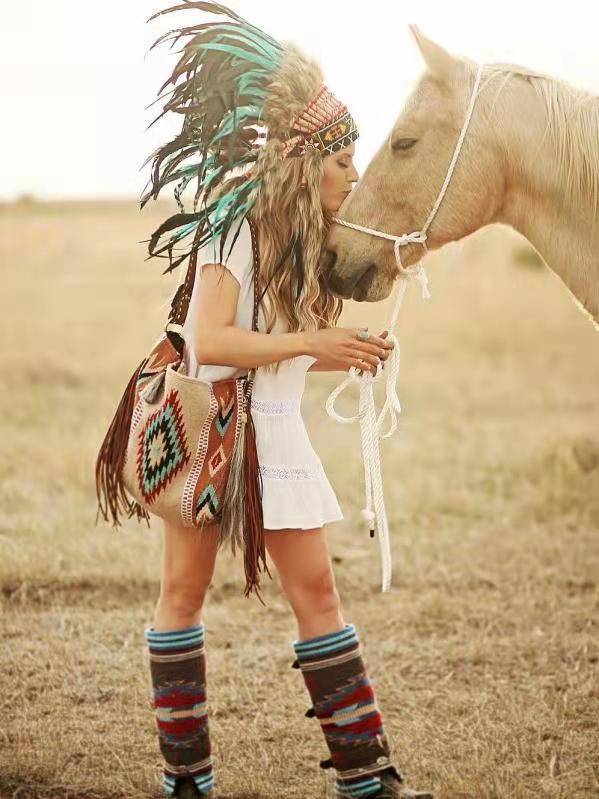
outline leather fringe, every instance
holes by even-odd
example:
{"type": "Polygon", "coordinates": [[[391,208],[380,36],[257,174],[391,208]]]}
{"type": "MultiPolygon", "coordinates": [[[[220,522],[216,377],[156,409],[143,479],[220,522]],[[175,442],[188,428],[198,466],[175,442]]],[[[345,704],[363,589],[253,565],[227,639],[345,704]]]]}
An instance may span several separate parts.
{"type": "Polygon", "coordinates": [[[150,527],[149,513],[137,502],[130,499],[127,494],[122,479],[122,471],[126,453],[135,398],[137,379],[140,371],[147,361],[145,357],[133,374],[123,394],[112,421],[98,453],[95,470],[98,506],[96,518],[96,526],[101,512],[106,522],[112,520],[113,526],[120,526],[119,512],[126,513],[129,519],[135,514],[139,522],[144,519],[150,527]]]}
{"type": "Polygon", "coordinates": [[[240,428],[233,454],[225,492],[222,500],[223,512],[221,516],[219,546],[228,541],[235,556],[237,546],[243,547],[246,582],[244,594],[247,598],[253,589],[260,600],[265,605],[260,593],[260,560],[266,573],[272,578],[267,566],[263,522],[262,491],[262,479],[259,471],[255,435],[255,430],[248,399],[245,411],[240,410],[241,417],[240,428]]]}
{"type": "Polygon", "coordinates": [[[255,430],[249,400],[246,411],[247,420],[245,426],[246,444],[245,442],[244,479],[246,490],[246,500],[244,504],[244,563],[246,579],[246,585],[244,594],[247,598],[253,589],[260,601],[264,604],[260,592],[260,579],[261,563],[266,573],[272,578],[267,566],[264,532],[262,497],[263,491],[262,477],[259,467],[257,452],[255,430]]]}
{"type": "Polygon", "coordinates": [[[232,552],[235,556],[237,546],[243,547],[243,511],[245,499],[245,484],[243,478],[243,466],[245,451],[245,431],[246,425],[243,415],[243,411],[240,407],[240,426],[232,453],[227,482],[221,503],[222,511],[219,521],[220,530],[218,544],[219,548],[229,541],[232,552]]]}

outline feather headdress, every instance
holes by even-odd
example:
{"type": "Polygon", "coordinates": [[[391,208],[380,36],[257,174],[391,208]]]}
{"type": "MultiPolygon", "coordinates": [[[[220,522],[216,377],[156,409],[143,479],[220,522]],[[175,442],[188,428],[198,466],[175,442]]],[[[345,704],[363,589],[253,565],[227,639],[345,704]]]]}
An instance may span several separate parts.
{"type": "Polygon", "coordinates": [[[345,147],[359,135],[356,126],[347,109],[326,87],[318,64],[306,58],[292,44],[282,44],[225,6],[215,2],[185,0],[179,4],[153,14],[148,21],[168,13],[181,10],[210,12],[226,19],[198,24],[169,31],[154,42],[150,49],[167,40],[173,45],[184,39],[181,54],[170,75],[159,90],[158,101],[169,84],[173,87],[162,111],[150,126],[170,111],[184,116],[181,131],[170,141],[156,149],[144,162],[144,166],[152,160],[151,177],[141,199],[141,209],[150,198],[156,199],[165,186],[176,182],[174,193],[180,209],[154,231],[148,242],[149,257],[168,257],[169,265],[164,273],[171,271],[194,252],[215,237],[221,236],[220,257],[223,261],[225,240],[232,225],[243,220],[259,199],[265,176],[287,157],[309,157],[315,150],[325,154],[345,147]],[[190,181],[196,186],[192,210],[186,213],[180,195],[190,181]],[[189,246],[177,246],[190,237],[189,246]]]}

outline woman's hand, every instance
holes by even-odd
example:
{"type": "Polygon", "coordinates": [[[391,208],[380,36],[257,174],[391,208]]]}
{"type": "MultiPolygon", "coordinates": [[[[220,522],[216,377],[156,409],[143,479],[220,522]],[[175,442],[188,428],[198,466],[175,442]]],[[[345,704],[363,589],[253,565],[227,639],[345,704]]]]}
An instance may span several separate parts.
{"type": "Polygon", "coordinates": [[[307,341],[307,348],[306,353],[318,359],[333,361],[339,364],[339,369],[347,370],[352,366],[362,371],[367,370],[376,375],[378,364],[387,360],[394,344],[385,340],[388,330],[383,331],[379,337],[371,333],[366,341],[357,337],[358,332],[368,328],[348,328],[332,327],[306,333],[307,341]]]}

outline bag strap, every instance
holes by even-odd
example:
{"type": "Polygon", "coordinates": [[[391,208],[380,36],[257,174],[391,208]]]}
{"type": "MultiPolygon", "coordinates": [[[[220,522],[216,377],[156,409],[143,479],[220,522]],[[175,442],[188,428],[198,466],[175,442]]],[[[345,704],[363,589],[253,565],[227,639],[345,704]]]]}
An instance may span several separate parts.
{"type": "MultiPolygon", "coordinates": [[[[182,356],[184,345],[182,334],[183,326],[187,317],[195,279],[197,264],[197,249],[190,256],[187,272],[184,280],[179,286],[173,298],[165,331],[168,337],[178,353],[182,356]]],[[[257,331],[258,319],[258,283],[260,268],[260,260],[258,234],[254,223],[249,216],[245,218],[249,225],[251,234],[254,278],[254,300],[252,324],[252,330],[257,331]]]]}

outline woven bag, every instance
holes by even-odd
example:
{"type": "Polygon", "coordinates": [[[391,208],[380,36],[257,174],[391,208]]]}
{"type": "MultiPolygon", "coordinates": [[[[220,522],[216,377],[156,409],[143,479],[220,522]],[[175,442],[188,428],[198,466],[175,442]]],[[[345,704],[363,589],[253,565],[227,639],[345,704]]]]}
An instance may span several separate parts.
{"type": "MultiPolygon", "coordinates": [[[[197,255],[195,251],[190,258],[187,275],[174,296],[165,331],[130,379],[99,451],[96,463],[96,488],[99,514],[116,526],[120,525],[120,511],[148,522],[150,513],[179,526],[200,528],[219,523],[218,548],[228,541],[235,556],[237,546],[243,550],[246,580],[245,597],[254,589],[261,602],[259,573],[262,567],[271,576],[266,563],[262,506],[262,482],[257,458],[254,426],[251,414],[251,398],[255,369],[250,369],[247,375],[211,382],[191,377],[185,370],[184,341],[181,333],[188,311],[195,278],[197,255]]],[[[259,257],[257,232],[248,217],[251,232],[254,276],[254,300],[252,330],[257,330],[259,257]]]]}

